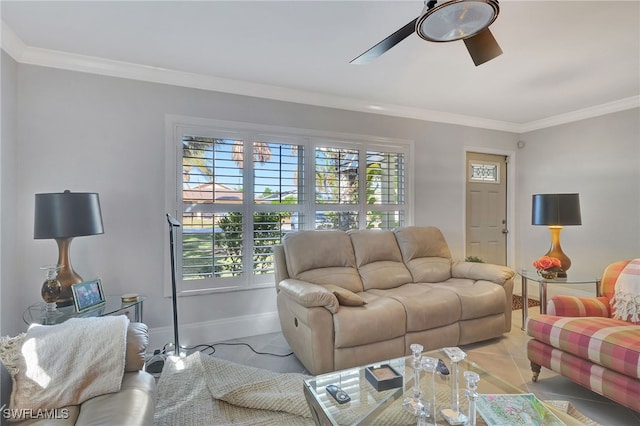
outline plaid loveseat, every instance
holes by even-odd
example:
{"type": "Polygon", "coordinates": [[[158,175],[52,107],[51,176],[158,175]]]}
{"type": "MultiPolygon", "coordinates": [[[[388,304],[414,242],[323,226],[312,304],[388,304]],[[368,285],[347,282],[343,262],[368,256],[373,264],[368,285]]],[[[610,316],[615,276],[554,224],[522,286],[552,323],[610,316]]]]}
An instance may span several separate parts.
{"type": "Polygon", "coordinates": [[[527,350],[533,373],[532,381],[536,382],[543,366],[591,390],[635,411],[640,412],[640,324],[613,318],[615,313],[610,304],[615,292],[615,285],[619,275],[630,261],[621,261],[609,265],[604,272],[601,283],[601,297],[587,298],[580,298],[569,296],[554,296],[548,303],[547,314],[529,318],[527,325],[527,333],[532,339],[528,341],[527,350]]]}

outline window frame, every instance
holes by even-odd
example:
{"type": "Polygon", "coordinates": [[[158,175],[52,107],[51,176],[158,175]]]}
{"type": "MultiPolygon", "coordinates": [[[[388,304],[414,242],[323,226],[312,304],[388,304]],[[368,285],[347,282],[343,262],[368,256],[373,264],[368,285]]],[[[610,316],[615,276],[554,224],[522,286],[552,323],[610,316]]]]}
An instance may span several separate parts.
{"type": "MultiPolygon", "coordinates": [[[[254,163],[252,154],[250,162],[245,159],[243,171],[243,202],[230,208],[228,204],[211,205],[212,211],[216,212],[232,210],[242,212],[243,218],[243,234],[253,240],[252,220],[244,220],[255,212],[270,212],[297,211],[306,218],[300,229],[315,229],[315,212],[320,210],[331,211],[358,211],[358,228],[363,230],[366,223],[366,212],[373,209],[383,211],[403,210],[404,226],[413,225],[413,160],[414,143],[410,140],[395,139],[366,135],[349,134],[209,119],[166,115],[166,176],[165,180],[166,192],[165,206],[167,211],[182,223],[183,206],[182,195],[182,144],[184,135],[218,139],[227,137],[244,141],[244,151],[253,153],[253,143],[262,141],[300,145],[304,147],[303,167],[304,173],[303,183],[304,193],[299,197],[297,205],[285,204],[259,204],[254,201],[254,163]],[[367,152],[374,151],[400,153],[404,154],[404,204],[366,204],[366,184],[359,183],[359,204],[317,204],[315,198],[315,151],[317,147],[332,147],[359,150],[358,182],[366,182],[366,168],[367,152]]],[[[181,296],[195,295],[207,293],[251,290],[276,286],[272,274],[255,274],[252,267],[240,276],[189,280],[182,280],[182,227],[175,233],[177,293],[181,296]]],[[[244,265],[253,265],[253,244],[250,249],[243,252],[244,265]]],[[[165,256],[165,277],[171,277],[169,256],[165,256]]],[[[171,294],[170,280],[165,279],[165,297],[171,294]]],[[[166,232],[165,241],[168,248],[169,238],[166,232]]]]}

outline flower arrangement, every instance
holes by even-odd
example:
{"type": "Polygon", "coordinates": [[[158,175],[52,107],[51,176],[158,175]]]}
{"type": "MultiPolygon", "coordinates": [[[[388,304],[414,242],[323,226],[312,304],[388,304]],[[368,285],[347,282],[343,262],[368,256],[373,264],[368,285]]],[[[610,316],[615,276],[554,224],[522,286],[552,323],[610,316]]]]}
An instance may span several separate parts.
{"type": "Polygon", "coordinates": [[[547,256],[543,256],[533,262],[533,266],[540,271],[553,271],[553,270],[557,271],[561,267],[561,263],[559,259],[547,256]]]}
{"type": "Polygon", "coordinates": [[[558,271],[561,271],[561,262],[559,259],[548,256],[543,256],[533,262],[533,266],[536,268],[539,275],[546,279],[556,279],[558,271]]]}

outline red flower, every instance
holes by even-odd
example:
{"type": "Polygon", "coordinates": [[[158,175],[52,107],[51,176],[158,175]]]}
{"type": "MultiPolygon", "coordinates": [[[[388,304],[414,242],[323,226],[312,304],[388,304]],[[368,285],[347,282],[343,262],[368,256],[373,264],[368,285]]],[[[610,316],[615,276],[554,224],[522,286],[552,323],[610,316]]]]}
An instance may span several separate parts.
{"type": "Polygon", "coordinates": [[[533,266],[538,270],[550,270],[556,268],[561,268],[561,263],[559,259],[547,256],[543,256],[533,262],[533,266]]]}

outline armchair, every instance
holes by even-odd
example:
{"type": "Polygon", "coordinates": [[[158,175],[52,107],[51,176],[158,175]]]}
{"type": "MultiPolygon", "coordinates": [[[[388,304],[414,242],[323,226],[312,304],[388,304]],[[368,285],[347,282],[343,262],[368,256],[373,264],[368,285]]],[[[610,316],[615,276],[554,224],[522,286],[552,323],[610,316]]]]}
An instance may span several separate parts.
{"type": "Polygon", "coordinates": [[[601,282],[601,297],[583,298],[568,296],[553,296],[547,306],[547,314],[529,318],[526,327],[528,335],[532,338],[527,345],[527,353],[533,373],[532,381],[536,382],[543,366],[589,389],[640,413],[640,324],[634,321],[634,306],[622,306],[620,293],[616,294],[616,287],[630,271],[636,261],[627,261],[614,262],[605,269],[601,282]]]}

